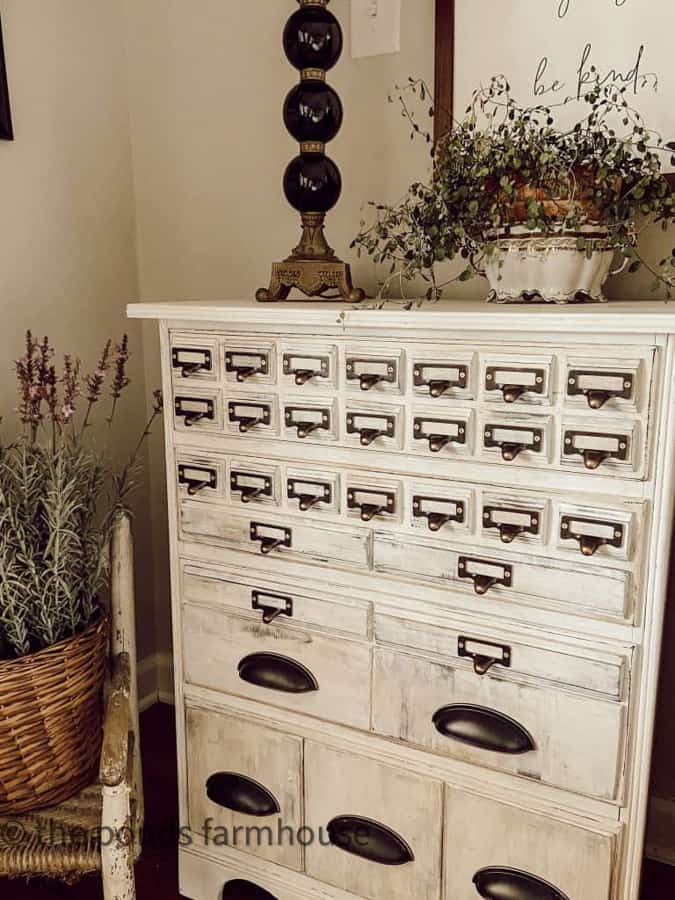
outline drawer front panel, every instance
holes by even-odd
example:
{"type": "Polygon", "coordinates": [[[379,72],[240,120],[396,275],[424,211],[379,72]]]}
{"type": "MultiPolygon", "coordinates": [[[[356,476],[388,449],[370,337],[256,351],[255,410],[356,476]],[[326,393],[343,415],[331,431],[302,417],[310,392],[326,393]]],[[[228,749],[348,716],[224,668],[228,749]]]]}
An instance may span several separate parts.
{"type": "Polygon", "coordinates": [[[266,625],[262,622],[234,616],[211,608],[188,605],[183,608],[183,654],[186,680],[192,684],[294,710],[367,730],[370,719],[371,650],[367,645],[327,636],[315,631],[286,627],[283,623],[266,625]]]}
{"type": "Polygon", "coordinates": [[[567,355],[563,369],[563,384],[564,404],[569,410],[587,413],[590,421],[601,421],[605,417],[619,414],[637,414],[644,410],[648,403],[653,364],[653,353],[649,351],[634,355],[630,350],[628,355],[619,357],[588,356],[580,354],[567,355]]]}
{"type": "Polygon", "coordinates": [[[368,900],[436,900],[440,897],[442,794],[442,785],[438,782],[309,741],[305,745],[306,822],[317,833],[320,827],[336,840],[327,846],[317,841],[306,848],[306,871],[309,876],[368,900]]]}
{"type": "Polygon", "coordinates": [[[208,826],[211,834],[210,850],[216,845],[213,829],[225,829],[230,846],[298,871],[302,870],[302,849],[298,844],[276,841],[278,819],[297,833],[303,822],[302,793],[302,740],[238,718],[188,708],[186,717],[187,735],[188,797],[190,827],[193,832],[205,835],[208,826]],[[247,827],[253,835],[261,834],[261,840],[237,840],[236,834],[244,834],[247,827]],[[264,828],[272,828],[272,840],[265,839],[264,828]]]}
{"type": "Polygon", "coordinates": [[[292,559],[302,559],[319,562],[330,561],[335,564],[361,568],[368,567],[368,533],[361,529],[318,526],[314,523],[299,521],[266,514],[262,511],[255,511],[248,517],[233,514],[228,508],[186,500],[180,507],[180,532],[183,539],[229,546],[237,550],[292,559]]]}
{"type": "Polygon", "coordinates": [[[486,598],[486,604],[494,600],[521,600],[542,606],[551,606],[578,614],[624,619],[628,614],[630,605],[630,579],[628,574],[619,570],[597,568],[592,571],[539,562],[531,557],[506,557],[498,553],[478,553],[469,555],[466,551],[410,541],[376,532],[374,544],[374,566],[376,570],[408,578],[412,576],[446,584],[456,591],[472,591],[486,598]]]}
{"type": "Polygon", "coordinates": [[[448,788],[445,802],[446,822],[444,900],[475,900],[479,896],[491,898],[532,898],[538,900],[609,900],[616,850],[616,840],[613,835],[598,833],[539,814],[448,788]]]}
{"type": "Polygon", "coordinates": [[[342,600],[331,595],[330,588],[311,594],[307,588],[299,590],[290,585],[278,580],[274,584],[254,577],[243,580],[235,579],[215,570],[206,570],[200,567],[184,565],[182,581],[182,598],[187,603],[214,606],[241,616],[248,615],[258,621],[262,621],[262,606],[286,610],[286,599],[291,601],[291,614],[284,613],[275,619],[276,625],[295,624],[302,626],[318,626],[325,630],[362,637],[368,637],[369,605],[355,601],[342,600]],[[254,604],[255,594],[259,603],[254,604]]]}
{"type": "Polygon", "coordinates": [[[517,354],[484,355],[481,360],[480,380],[481,384],[481,400],[485,402],[505,406],[550,405],[552,398],[552,384],[554,380],[554,361],[550,356],[537,358],[531,356],[523,357],[517,354]]]}
{"type": "Polygon", "coordinates": [[[621,704],[563,691],[509,681],[498,664],[486,675],[395,651],[378,648],[374,655],[373,722],[375,732],[468,762],[531,779],[572,791],[609,800],[616,800],[624,754],[625,712],[621,704]]]}
{"type": "Polygon", "coordinates": [[[323,345],[313,342],[294,341],[281,345],[281,367],[280,385],[287,390],[300,390],[304,393],[310,394],[319,391],[333,390],[337,387],[338,375],[337,348],[333,345],[323,345]]]}

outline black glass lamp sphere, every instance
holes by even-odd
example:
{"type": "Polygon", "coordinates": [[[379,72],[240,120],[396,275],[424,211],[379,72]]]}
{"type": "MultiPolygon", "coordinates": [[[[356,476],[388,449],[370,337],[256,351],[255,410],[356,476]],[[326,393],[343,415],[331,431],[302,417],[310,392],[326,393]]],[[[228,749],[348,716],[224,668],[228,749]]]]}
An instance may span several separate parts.
{"type": "Polygon", "coordinates": [[[343,47],[343,36],[340,24],[333,14],[323,7],[315,6],[306,6],[295,12],[289,20],[284,30],[283,43],[287,58],[297,70],[315,68],[327,71],[336,64],[341,55],[343,47]]]}
{"type": "Polygon", "coordinates": [[[335,91],[323,82],[318,80],[306,80],[301,82],[290,91],[285,101],[283,113],[285,125],[292,136],[300,143],[315,141],[326,143],[332,140],[339,132],[343,119],[343,108],[341,100],[335,91]]]}
{"type": "Polygon", "coordinates": [[[300,154],[287,167],[284,177],[284,190],[286,198],[292,207],[301,213],[308,212],[325,213],[334,207],[340,196],[342,188],[342,179],[338,168],[329,158],[321,154],[300,154]]]}

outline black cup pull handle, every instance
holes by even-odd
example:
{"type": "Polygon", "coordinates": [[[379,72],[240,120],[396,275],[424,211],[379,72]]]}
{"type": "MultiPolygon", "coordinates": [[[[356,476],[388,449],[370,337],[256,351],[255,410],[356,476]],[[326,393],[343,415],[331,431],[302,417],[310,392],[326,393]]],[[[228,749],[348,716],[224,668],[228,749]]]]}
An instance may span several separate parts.
{"type": "Polygon", "coordinates": [[[221,900],[279,900],[267,891],[251,882],[240,879],[236,879],[227,882],[224,887],[221,896],[221,900]]]}
{"type": "Polygon", "coordinates": [[[469,704],[454,704],[439,709],[432,718],[436,730],[445,737],[477,748],[510,755],[522,755],[536,749],[533,738],[525,728],[515,720],[495,710],[469,704]]]}
{"type": "Polygon", "coordinates": [[[366,818],[350,815],[333,818],[327,827],[330,843],[348,853],[378,864],[388,866],[400,866],[415,861],[413,851],[403,838],[385,825],[366,818]]]}
{"type": "Polygon", "coordinates": [[[267,817],[280,813],[280,806],[276,798],[265,786],[246,776],[231,772],[219,772],[210,776],[206,784],[207,797],[216,804],[240,814],[258,817],[267,817]]]}
{"type": "Polygon", "coordinates": [[[270,690],[291,694],[311,693],[319,690],[319,685],[317,679],[306,667],[294,660],[277,654],[262,652],[246,656],[238,664],[239,677],[247,683],[270,690]]]}
{"type": "Polygon", "coordinates": [[[563,892],[548,882],[529,873],[511,868],[498,866],[481,869],[473,876],[473,882],[479,895],[487,900],[504,900],[512,898],[516,900],[570,900],[563,892]]]}

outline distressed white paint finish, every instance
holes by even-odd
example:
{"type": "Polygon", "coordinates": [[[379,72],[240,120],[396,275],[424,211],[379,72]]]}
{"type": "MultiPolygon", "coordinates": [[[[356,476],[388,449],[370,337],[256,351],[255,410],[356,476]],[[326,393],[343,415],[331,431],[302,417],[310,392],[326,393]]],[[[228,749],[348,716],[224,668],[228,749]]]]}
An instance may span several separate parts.
{"type": "Polygon", "coordinates": [[[266,626],[261,621],[224,614],[211,608],[186,605],[183,611],[183,652],[186,682],[269,703],[365,729],[369,728],[370,710],[371,650],[367,644],[327,636],[317,631],[286,626],[281,622],[266,626]],[[299,694],[273,690],[248,683],[239,677],[238,666],[241,660],[252,653],[271,653],[283,656],[304,666],[315,677],[319,690],[299,694]]]}
{"type": "Polygon", "coordinates": [[[616,854],[616,841],[613,835],[571,826],[546,816],[533,814],[525,808],[496,803],[488,799],[448,789],[446,793],[446,841],[444,850],[446,878],[444,900],[475,900],[477,893],[473,883],[473,876],[483,868],[503,865],[535,876],[554,886],[571,900],[609,900],[613,892],[612,880],[616,854]]]}
{"type": "Polygon", "coordinates": [[[390,650],[377,650],[374,658],[373,728],[378,733],[479,765],[512,773],[517,776],[612,800],[617,799],[625,750],[625,709],[622,704],[567,692],[562,689],[525,684],[504,674],[496,666],[488,675],[480,676],[469,670],[390,650]],[[450,704],[470,704],[504,715],[516,722],[531,736],[535,750],[515,755],[483,749],[451,739],[439,733],[433,724],[434,714],[450,704]]]}
{"type": "Polygon", "coordinates": [[[263,613],[252,608],[252,593],[257,590],[261,595],[261,601],[272,607],[284,608],[283,600],[288,599],[292,600],[292,616],[279,616],[275,624],[291,627],[295,625],[306,626],[319,626],[328,631],[364,637],[368,636],[370,608],[368,604],[335,596],[329,585],[324,591],[311,592],[305,587],[299,590],[290,583],[281,581],[271,582],[262,577],[225,577],[222,571],[186,565],[183,570],[183,597],[186,602],[196,604],[208,604],[241,615],[248,615],[260,622],[263,613]]]}
{"type": "Polygon", "coordinates": [[[255,725],[240,719],[210,714],[190,708],[187,712],[187,740],[189,823],[195,842],[216,853],[229,846],[296,870],[302,869],[303,851],[297,841],[278,841],[277,820],[297,832],[303,821],[303,798],[301,784],[302,762],[302,742],[297,738],[255,725]],[[280,812],[269,816],[253,816],[234,811],[216,803],[209,798],[206,787],[208,779],[216,773],[230,773],[251,779],[271,793],[277,801],[280,812]]]}
{"type": "Polygon", "coordinates": [[[307,824],[316,832],[337,817],[348,815],[367,818],[392,830],[408,844],[414,855],[414,861],[392,867],[367,860],[337,847],[314,843],[306,849],[306,872],[311,876],[369,900],[436,900],[440,897],[442,809],[442,784],[409,772],[312,742],[305,744],[305,795],[307,824]]]}
{"type": "Polygon", "coordinates": [[[487,591],[483,600],[489,604],[521,598],[529,602],[549,606],[554,604],[588,615],[596,614],[621,618],[627,614],[630,603],[630,586],[628,577],[620,571],[596,569],[585,570],[580,566],[572,568],[553,562],[546,564],[523,555],[509,555],[501,550],[483,550],[478,546],[474,552],[436,544],[408,541],[377,532],[374,544],[374,571],[397,574],[402,577],[422,578],[444,582],[455,591],[473,591],[473,581],[459,576],[460,557],[466,557],[469,562],[466,572],[502,576],[504,565],[512,567],[512,587],[496,584],[487,591]]]}
{"type": "MultiPolygon", "coordinates": [[[[308,748],[302,794],[309,796],[310,772],[325,805],[345,799],[351,771],[372,816],[380,808],[383,822],[407,792],[402,785],[372,797],[367,791],[381,776],[364,774],[368,766],[421,779],[458,799],[427,818],[425,837],[465,849],[464,860],[521,867],[558,885],[573,900],[637,900],[673,500],[675,306],[648,303],[569,308],[487,307],[472,303],[440,303],[416,311],[352,309],[337,305],[165,304],[131,309],[131,314],[162,318],[164,390],[213,398],[216,422],[174,427],[173,407],[167,410],[167,445],[182,818],[186,817],[189,770],[183,748],[183,698],[219,716],[225,710],[263,729],[293,736],[308,748]],[[257,585],[298,595],[298,620],[277,626],[284,637],[301,632],[346,646],[391,657],[384,700],[408,694],[415,679],[403,678],[406,659],[422,665],[421,681],[439,669],[473,688],[471,664],[456,657],[455,636],[464,633],[486,639],[498,632],[515,650],[512,672],[486,676],[474,698],[508,705],[514,718],[531,714],[552,735],[571,717],[536,778],[524,778],[479,759],[469,760],[367,730],[365,715],[357,726],[340,724],[353,707],[308,712],[247,696],[187,682],[181,645],[191,608],[258,625],[246,595],[257,585]],[[631,435],[629,461],[587,471],[581,459],[562,456],[564,428],[631,435]],[[621,548],[601,547],[591,559],[560,538],[560,516],[585,512],[614,518],[628,529],[621,548]],[[522,454],[511,464],[482,446],[486,420],[546,422],[544,454],[522,454]],[[420,487],[460,492],[468,508],[465,522],[435,535],[413,523],[411,498],[420,487]],[[481,597],[446,567],[459,554],[513,563],[518,587],[511,593],[497,586],[481,597]],[[482,524],[483,503],[495,498],[542,514],[541,535],[517,538],[508,546],[482,524]],[[365,526],[345,508],[346,485],[365,476],[375,484],[393,483],[400,509],[365,526]],[[512,404],[485,386],[487,364],[544,367],[544,394],[527,391],[512,404]],[[465,418],[468,442],[435,455],[412,435],[417,410],[424,416],[465,418]],[[633,388],[628,398],[610,398],[600,411],[568,393],[570,371],[588,369],[595,388],[617,371],[631,377],[633,388]],[[335,437],[299,439],[279,421],[290,401],[337,411],[335,437]],[[334,507],[301,513],[285,494],[287,477],[327,475],[341,494],[334,507]],[[275,490],[272,502],[243,507],[228,485],[234,462],[272,471],[275,490]],[[300,529],[301,551],[253,552],[241,523],[259,520],[300,529]],[[363,448],[346,430],[346,410],[396,416],[396,435],[363,448]],[[346,376],[348,356],[396,361],[396,380],[364,392],[346,376]],[[226,348],[269,352],[270,374],[239,385],[223,370],[226,348]],[[176,483],[177,456],[216,467],[220,487],[191,499],[176,483]],[[231,397],[270,405],[273,426],[242,434],[225,422],[231,397]],[[170,343],[179,339],[193,349],[213,348],[214,371],[184,378],[171,366],[170,343]],[[418,365],[466,371],[466,385],[452,387],[435,401],[414,379],[418,365]],[[322,354],[327,358],[329,378],[312,376],[301,386],[283,367],[284,352],[299,354],[301,365],[322,354]],[[594,732],[588,768],[580,775],[580,751],[570,738],[594,732]],[[336,766],[312,764],[312,747],[341,759],[336,766]],[[388,542],[388,571],[373,571],[373,559],[388,542]],[[240,587],[213,590],[212,576],[240,587]],[[181,530],[186,508],[195,531],[181,530]],[[552,719],[558,707],[579,712],[552,719]],[[473,811],[480,828],[467,828],[473,811]],[[183,579],[189,567],[202,575],[183,579]],[[626,732],[628,755],[620,748],[626,732]]],[[[366,899],[386,885],[386,897],[399,896],[387,881],[336,886],[336,870],[293,872],[248,852],[192,847],[182,852],[181,887],[196,900],[215,898],[229,874],[249,879],[280,898],[366,899]]],[[[442,900],[474,898],[475,888],[447,854],[444,866],[433,866],[442,900]]],[[[434,677],[422,698],[427,701],[442,678],[434,677]]],[[[417,883],[400,896],[420,897],[417,883]]],[[[351,856],[345,877],[358,875],[351,856]]]]}

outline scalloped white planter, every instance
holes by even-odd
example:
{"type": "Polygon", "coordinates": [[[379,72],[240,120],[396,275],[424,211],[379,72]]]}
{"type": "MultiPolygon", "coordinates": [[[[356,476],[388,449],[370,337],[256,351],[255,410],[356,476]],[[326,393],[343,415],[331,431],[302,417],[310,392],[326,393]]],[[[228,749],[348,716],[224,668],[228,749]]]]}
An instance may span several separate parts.
{"type": "Polygon", "coordinates": [[[602,236],[596,233],[588,239],[594,249],[591,255],[578,249],[576,236],[546,236],[518,233],[515,228],[511,236],[498,238],[496,251],[485,263],[485,273],[490,285],[489,302],[501,303],[548,302],[557,303],[608,302],[603,292],[603,287],[609,276],[624,270],[628,260],[617,270],[611,270],[616,251],[605,248],[602,236]]]}

